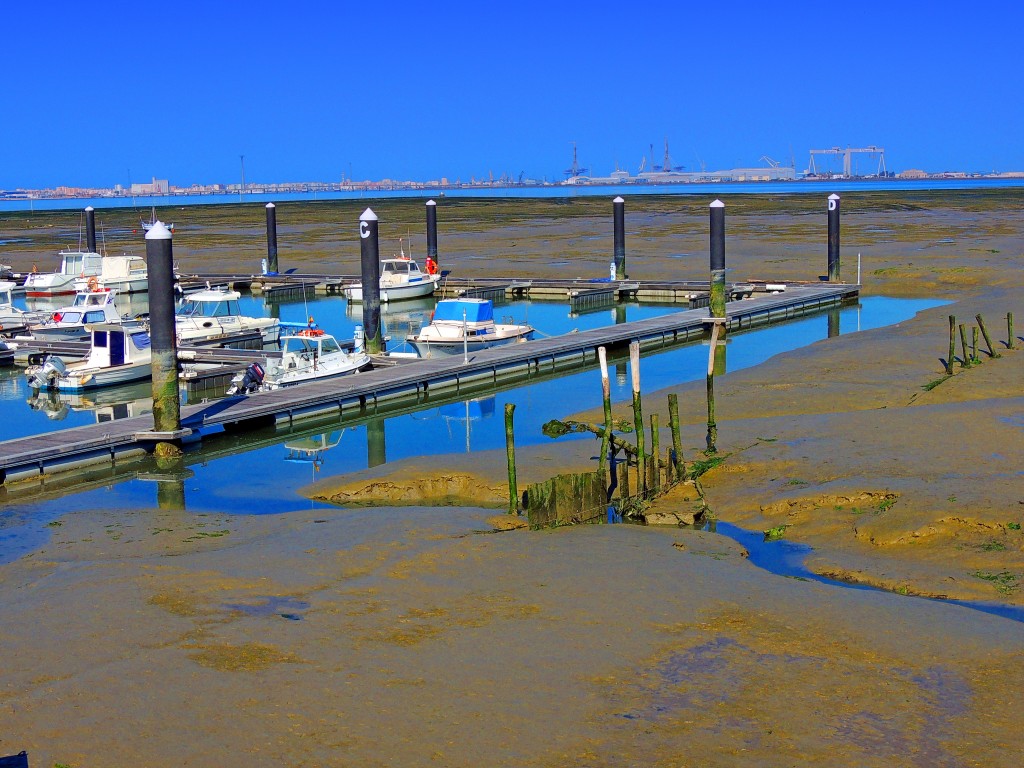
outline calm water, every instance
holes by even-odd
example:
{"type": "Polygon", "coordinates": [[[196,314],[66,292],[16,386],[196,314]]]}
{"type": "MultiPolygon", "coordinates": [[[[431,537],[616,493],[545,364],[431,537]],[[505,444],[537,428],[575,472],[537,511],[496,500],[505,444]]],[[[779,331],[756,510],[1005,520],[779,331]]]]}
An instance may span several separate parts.
{"type": "MultiPolygon", "coordinates": [[[[317,506],[297,494],[297,489],[320,476],[343,474],[411,457],[504,448],[504,404],[514,402],[517,446],[547,442],[540,429],[543,422],[601,405],[599,371],[593,369],[465,401],[348,426],[339,423],[291,434],[275,432],[273,428],[213,440],[185,459],[193,475],[183,484],[187,509],[198,512],[273,513],[317,506]]],[[[0,509],[0,559],[31,548],[47,535],[46,523],[68,512],[93,508],[134,508],[157,504],[157,483],[125,478],[100,489],[71,494],[52,502],[12,503],[0,509]]],[[[731,336],[728,346],[728,370],[755,365],[780,352],[803,346],[828,337],[828,316],[824,314],[731,336]]],[[[572,317],[564,305],[516,303],[496,308],[496,314],[512,313],[518,320],[528,318],[539,328],[593,327],[616,322],[624,314],[629,321],[672,309],[630,306],[572,317]]],[[[641,366],[643,389],[648,392],[705,376],[708,347],[695,345],[644,356],[641,366]]],[[[889,325],[944,302],[873,297],[840,311],[840,331],[846,333],[889,325]]],[[[0,383],[0,394],[5,414],[5,430],[30,418],[47,422],[46,416],[26,406],[23,386],[17,377],[0,383]]],[[[310,309],[327,327],[343,328],[354,321],[342,311],[334,312],[336,299],[311,303],[310,309]]],[[[612,396],[615,401],[631,400],[627,361],[617,361],[612,382],[612,396]]],[[[300,321],[307,308],[301,304],[280,307],[282,317],[300,321]]],[[[61,426],[77,419],[92,423],[93,412],[70,410],[61,426]]]]}
{"type": "Polygon", "coordinates": [[[385,190],[341,192],[246,194],[241,202],[238,194],[195,195],[112,198],[85,198],[42,200],[0,200],[0,211],[76,209],[90,205],[96,208],[131,208],[148,209],[154,206],[175,206],[322,200],[420,198],[442,197],[461,198],[538,198],[680,194],[685,195],[768,194],[817,194],[854,191],[961,190],[1004,189],[1024,186],[1024,179],[929,179],[925,180],[841,180],[819,181],[699,183],[652,185],[631,184],[623,185],[486,188],[431,190],[385,190]]]}

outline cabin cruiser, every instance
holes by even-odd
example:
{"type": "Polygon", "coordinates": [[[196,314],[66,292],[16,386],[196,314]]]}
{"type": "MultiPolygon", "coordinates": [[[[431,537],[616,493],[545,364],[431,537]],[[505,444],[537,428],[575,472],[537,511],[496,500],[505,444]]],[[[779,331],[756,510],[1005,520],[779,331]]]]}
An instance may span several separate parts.
{"type": "Polygon", "coordinates": [[[370,365],[370,358],[363,349],[361,328],[357,327],[355,350],[344,350],[335,337],[315,327],[311,327],[281,338],[282,354],[280,359],[268,358],[263,366],[255,362],[233,379],[227,395],[248,394],[260,391],[268,391],[291,385],[352,374],[370,365]]]}
{"type": "Polygon", "coordinates": [[[13,305],[13,292],[17,284],[11,281],[0,281],[0,329],[15,327],[26,327],[32,324],[42,322],[49,317],[49,313],[40,311],[24,310],[13,305]]]}
{"type": "Polygon", "coordinates": [[[50,354],[39,364],[26,368],[27,383],[34,389],[48,388],[69,391],[88,389],[132,382],[151,377],[151,344],[148,332],[143,327],[127,328],[121,325],[105,324],[89,325],[91,341],[89,354],[85,359],[68,363],[58,356],[50,354]]]}
{"type": "Polygon", "coordinates": [[[102,256],[95,252],[79,251],[61,251],[61,265],[58,271],[51,273],[39,272],[35,266],[24,283],[26,297],[45,297],[57,295],[68,295],[76,293],[75,280],[81,278],[88,278],[100,274],[102,267],[102,256]]]}
{"type": "Polygon", "coordinates": [[[408,336],[407,340],[421,357],[469,353],[495,346],[532,339],[535,331],[532,326],[512,323],[496,324],[493,318],[493,304],[490,300],[473,298],[439,300],[430,323],[422,328],[419,333],[408,336]]]}
{"type": "Polygon", "coordinates": [[[175,318],[178,341],[187,344],[200,344],[249,332],[261,332],[264,346],[278,344],[281,332],[279,319],[242,316],[239,307],[240,292],[224,288],[208,288],[187,295],[178,305],[175,318]]]}
{"type": "Polygon", "coordinates": [[[94,289],[98,286],[109,288],[121,294],[148,292],[148,275],[147,264],[143,258],[126,254],[118,256],[101,256],[100,272],[93,276],[80,276],[73,282],[76,290],[94,289]]]}
{"type": "Polygon", "coordinates": [[[114,303],[115,291],[107,289],[85,290],[77,294],[73,304],[57,310],[45,321],[30,326],[29,333],[33,339],[40,341],[61,341],[86,339],[89,335],[87,325],[99,323],[112,324],[122,324],[123,320],[114,303]]]}
{"type": "MultiPolygon", "coordinates": [[[[441,278],[441,274],[430,274],[421,271],[417,262],[406,256],[380,260],[381,273],[379,279],[380,297],[381,303],[421,297],[433,294],[441,278]]],[[[350,285],[343,291],[349,300],[355,302],[363,301],[363,287],[361,282],[350,285]]]]}

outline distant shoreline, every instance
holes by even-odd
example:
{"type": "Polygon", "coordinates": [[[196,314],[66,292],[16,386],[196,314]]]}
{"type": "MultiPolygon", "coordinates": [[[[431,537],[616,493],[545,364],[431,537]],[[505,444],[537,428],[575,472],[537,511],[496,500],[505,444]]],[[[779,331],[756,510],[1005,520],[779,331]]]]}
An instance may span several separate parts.
{"type": "Polygon", "coordinates": [[[654,184],[564,184],[541,186],[496,186],[369,189],[332,191],[284,192],[248,191],[242,195],[238,193],[173,194],[140,196],[27,198],[21,197],[0,197],[0,211],[31,211],[66,210],[89,206],[96,208],[144,208],[173,206],[332,200],[418,198],[537,198],[588,197],[610,195],[636,196],[641,195],[756,194],[815,194],[827,190],[831,192],[1000,189],[1024,187],[1024,177],[966,177],[961,178],[889,179],[813,179],[778,181],[664,183],[654,184]]]}

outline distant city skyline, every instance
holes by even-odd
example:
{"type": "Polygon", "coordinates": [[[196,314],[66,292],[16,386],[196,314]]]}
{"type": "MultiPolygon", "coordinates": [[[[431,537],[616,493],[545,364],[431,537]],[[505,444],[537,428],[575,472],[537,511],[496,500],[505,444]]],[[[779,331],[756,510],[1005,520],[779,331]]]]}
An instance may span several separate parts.
{"type": "Polygon", "coordinates": [[[243,155],[246,177],[259,183],[381,180],[564,179],[576,146],[580,166],[600,177],[661,163],[666,139],[674,168],[717,170],[780,163],[804,171],[811,148],[884,146],[889,170],[1000,172],[1024,170],[1022,75],[1015,37],[1024,24],[1024,10],[1010,2],[908,4],[864,2],[855,7],[819,3],[704,5],[522,2],[509,14],[473,3],[391,3],[385,13],[345,3],[299,2],[286,7],[259,0],[241,6],[185,0],[160,19],[128,12],[116,5],[83,6],[61,1],[49,5],[45,22],[35,7],[17,3],[6,9],[5,76],[0,91],[4,117],[0,156],[0,189],[109,188],[163,178],[179,186],[239,183],[243,155]]]}

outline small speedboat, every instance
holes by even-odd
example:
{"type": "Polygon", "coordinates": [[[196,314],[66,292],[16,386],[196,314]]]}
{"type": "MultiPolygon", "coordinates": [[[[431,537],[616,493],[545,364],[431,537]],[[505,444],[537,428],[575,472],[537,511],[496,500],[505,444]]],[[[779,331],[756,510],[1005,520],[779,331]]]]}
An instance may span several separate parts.
{"type": "Polygon", "coordinates": [[[149,334],[144,328],[126,328],[120,325],[98,324],[90,325],[91,343],[89,354],[85,359],[67,363],[59,356],[49,355],[39,364],[27,368],[25,372],[29,386],[35,389],[49,388],[65,391],[73,391],[127,383],[151,377],[151,348],[149,334]]]}
{"type": "Polygon", "coordinates": [[[26,297],[45,297],[57,295],[68,295],[76,293],[75,280],[81,278],[88,278],[99,274],[101,270],[102,256],[94,252],[79,251],[61,251],[61,265],[58,271],[51,273],[40,272],[34,267],[24,283],[26,297]]]}
{"type": "Polygon", "coordinates": [[[487,299],[464,298],[442,300],[438,302],[430,323],[422,328],[418,334],[408,335],[407,341],[421,357],[470,353],[495,346],[524,341],[532,339],[536,329],[529,325],[508,323],[496,324],[493,318],[493,303],[487,299]]]}
{"type": "Polygon", "coordinates": [[[280,321],[275,318],[250,317],[242,315],[239,306],[240,293],[223,287],[208,288],[186,295],[177,307],[175,320],[178,341],[187,344],[199,344],[222,338],[229,338],[248,331],[261,332],[264,345],[278,344],[280,336],[280,321]]]}
{"type": "Polygon", "coordinates": [[[334,336],[314,327],[281,338],[282,354],[281,359],[267,358],[264,365],[255,362],[233,379],[227,393],[229,395],[254,393],[260,391],[269,391],[283,387],[355,373],[369,365],[371,358],[364,352],[360,331],[357,327],[356,346],[351,352],[343,349],[334,336]]]}
{"type": "MultiPolygon", "coordinates": [[[[390,302],[416,298],[432,295],[441,279],[441,274],[430,274],[421,271],[417,262],[407,256],[380,260],[381,273],[379,278],[380,298],[381,302],[390,302]]],[[[363,302],[363,286],[361,282],[352,284],[344,289],[345,296],[352,302],[363,302]]]]}
{"type": "Polygon", "coordinates": [[[80,292],[76,296],[73,304],[59,309],[43,322],[30,326],[29,332],[33,339],[40,341],[53,341],[82,340],[89,336],[88,325],[100,323],[109,324],[122,324],[123,320],[114,303],[115,291],[97,288],[80,292]]]}

